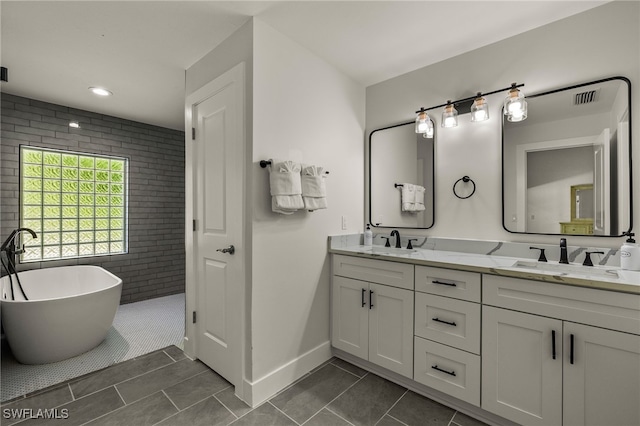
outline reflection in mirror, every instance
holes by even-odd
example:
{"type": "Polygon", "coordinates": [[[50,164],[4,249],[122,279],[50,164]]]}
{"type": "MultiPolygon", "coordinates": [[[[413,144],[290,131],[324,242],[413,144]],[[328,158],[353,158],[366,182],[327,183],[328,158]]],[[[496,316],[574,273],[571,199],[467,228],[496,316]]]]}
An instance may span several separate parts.
{"type": "Polygon", "coordinates": [[[528,120],[520,122],[503,122],[503,225],[506,231],[520,233],[565,234],[604,236],[618,236],[631,229],[631,164],[630,83],[625,77],[615,77],[526,97],[528,104],[528,120]]]}
{"type": "Polygon", "coordinates": [[[373,131],[370,135],[369,148],[369,220],[372,225],[381,227],[425,229],[433,226],[434,222],[434,138],[425,138],[420,134],[415,134],[414,121],[373,131]],[[403,205],[402,192],[405,187],[395,185],[416,185],[418,193],[424,187],[424,210],[420,207],[403,205]]]}

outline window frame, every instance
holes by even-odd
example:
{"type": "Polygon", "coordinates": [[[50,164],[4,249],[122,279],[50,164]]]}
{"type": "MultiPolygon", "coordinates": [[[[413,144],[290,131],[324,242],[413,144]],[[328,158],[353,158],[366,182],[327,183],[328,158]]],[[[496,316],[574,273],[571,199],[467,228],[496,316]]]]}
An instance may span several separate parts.
{"type": "MultiPolygon", "coordinates": [[[[107,206],[109,210],[109,226],[107,230],[109,236],[106,241],[100,241],[108,244],[109,252],[105,253],[95,253],[96,235],[96,214],[95,209],[97,205],[94,199],[93,208],[94,212],[91,218],[93,222],[92,229],[83,230],[94,232],[92,242],[94,246],[92,254],[80,254],[80,233],[84,231],[80,228],[80,199],[81,193],[78,187],[77,222],[75,231],[78,235],[74,244],[79,248],[74,256],[63,256],[63,250],[64,243],[62,235],[64,231],[62,224],[64,218],[62,209],[64,205],[63,200],[64,191],[61,185],[59,192],[48,192],[60,195],[60,203],[59,226],[57,231],[60,235],[60,239],[57,245],[60,249],[59,257],[44,258],[44,247],[49,246],[54,246],[57,244],[44,244],[45,201],[44,196],[46,192],[43,186],[40,190],[42,197],[39,204],[42,209],[40,216],[41,228],[38,234],[40,253],[40,259],[25,259],[22,253],[18,258],[19,263],[27,263],[57,261],[85,258],[124,255],[129,253],[129,224],[130,158],[123,156],[117,156],[92,152],[75,151],[63,148],[52,148],[21,144],[19,148],[18,173],[19,177],[18,198],[18,222],[20,227],[25,226],[25,221],[30,219],[24,217],[25,195],[29,191],[24,188],[25,170],[25,150],[32,150],[41,152],[43,156],[41,164],[43,168],[39,179],[44,183],[45,178],[44,167],[44,155],[48,152],[64,155],[73,155],[93,158],[94,162],[98,159],[118,160],[123,162],[123,191],[122,195],[123,199],[123,228],[117,228],[123,232],[122,240],[111,240],[111,201],[107,206]],[[122,242],[122,251],[110,252],[112,242],[122,242]]],[[[79,170],[76,182],[80,183],[80,163],[73,167],[79,170]]],[[[20,247],[25,236],[24,232],[20,237],[20,247]]],[[[100,171],[94,164],[93,168],[85,170],[100,171]]],[[[93,197],[99,195],[94,188],[92,193],[93,197]]],[[[112,185],[111,175],[107,183],[112,185]]],[[[110,187],[108,197],[112,195],[110,187]]],[[[107,171],[111,172],[111,165],[107,171]]],[[[60,181],[64,180],[61,174],[60,181]]],[[[59,167],[64,168],[63,163],[59,167]]]]}

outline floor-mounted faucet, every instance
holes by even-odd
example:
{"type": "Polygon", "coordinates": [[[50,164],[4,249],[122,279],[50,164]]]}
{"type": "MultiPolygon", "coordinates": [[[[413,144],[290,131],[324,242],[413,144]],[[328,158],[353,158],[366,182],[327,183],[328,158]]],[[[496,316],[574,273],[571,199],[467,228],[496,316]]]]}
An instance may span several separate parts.
{"type": "Polygon", "coordinates": [[[390,235],[391,235],[391,237],[395,236],[396,238],[395,248],[401,248],[401,238],[398,230],[393,230],[390,235]]]}
{"type": "Polygon", "coordinates": [[[569,264],[568,258],[566,238],[561,238],[560,241],[560,258],[559,263],[564,264],[569,264]]]}

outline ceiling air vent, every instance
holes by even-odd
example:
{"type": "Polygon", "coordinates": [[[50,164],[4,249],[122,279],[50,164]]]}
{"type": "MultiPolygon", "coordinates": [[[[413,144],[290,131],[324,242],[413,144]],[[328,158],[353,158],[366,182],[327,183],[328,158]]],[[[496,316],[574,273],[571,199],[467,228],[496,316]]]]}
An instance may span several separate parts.
{"type": "Polygon", "coordinates": [[[596,102],[599,97],[599,93],[600,89],[596,89],[594,90],[590,90],[585,92],[577,93],[574,98],[574,105],[581,105],[596,102]]]}

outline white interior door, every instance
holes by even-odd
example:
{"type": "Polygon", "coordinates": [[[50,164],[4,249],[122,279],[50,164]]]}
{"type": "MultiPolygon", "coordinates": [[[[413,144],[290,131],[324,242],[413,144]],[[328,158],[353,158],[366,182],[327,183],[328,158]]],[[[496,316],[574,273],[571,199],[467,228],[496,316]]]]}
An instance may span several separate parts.
{"type": "Polygon", "coordinates": [[[193,200],[193,217],[196,222],[193,238],[193,262],[196,297],[195,352],[197,357],[237,387],[242,381],[242,324],[244,276],[243,229],[243,96],[244,72],[241,64],[219,77],[207,86],[209,90],[205,97],[192,105],[192,124],[195,130],[192,160],[194,177],[193,200]]]}
{"type": "Polygon", "coordinates": [[[610,182],[610,132],[609,128],[605,128],[602,133],[598,136],[594,144],[594,235],[610,235],[611,231],[610,227],[611,221],[610,182]]]}

